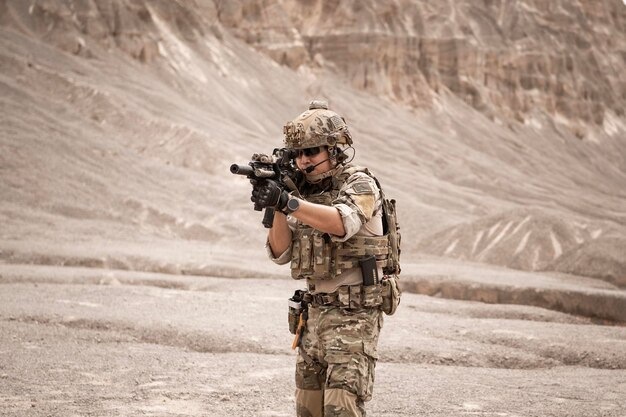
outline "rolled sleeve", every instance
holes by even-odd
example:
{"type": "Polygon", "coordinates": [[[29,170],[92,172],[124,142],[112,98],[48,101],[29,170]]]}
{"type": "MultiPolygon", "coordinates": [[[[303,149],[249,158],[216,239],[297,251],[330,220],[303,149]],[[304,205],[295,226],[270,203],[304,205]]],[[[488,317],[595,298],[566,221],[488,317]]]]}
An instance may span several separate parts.
{"type": "Polygon", "coordinates": [[[331,239],[336,242],[342,242],[346,241],[356,234],[362,227],[362,223],[356,211],[351,207],[345,204],[337,204],[333,206],[340,212],[345,232],[345,236],[331,236],[331,239]]]}
{"type": "Polygon", "coordinates": [[[281,254],[276,258],[273,253],[268,238],[265,245],[268,257],[275,263],[281,265],[288,263],[291,259],[292,245],[291,243],[288,248],[281,254]]]}

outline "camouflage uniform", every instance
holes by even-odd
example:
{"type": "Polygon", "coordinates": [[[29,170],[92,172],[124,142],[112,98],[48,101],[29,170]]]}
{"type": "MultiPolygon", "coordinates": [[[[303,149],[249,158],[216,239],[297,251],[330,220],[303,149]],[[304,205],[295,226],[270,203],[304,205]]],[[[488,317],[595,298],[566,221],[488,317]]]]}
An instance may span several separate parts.
{"type": "MultiPolygon", "coordinates": [[[[377,343],[383,323],[383,312],[390,315],[394,313],[401,298],[396,276],[400,273],[399,257],[400,236],[396,218],[395,201],[386,199],[378,182],[367,169],[350,165],[345,150],[352,147],[353,139],[344,118],[329,109],[327,102],[314,100],[306,111],[284,126],[286,148],[293,151],[319,150],[322,146],[328,151],[329,171],[314,174],[305,167],[302,182],[292,189],[296,196],[312,203],[336,208],[341,217],[345,234],[341,237],[322,232],[298,220],[297,212],[286,218],[293,238],[284,252],[275,257],[268,240],[267,248],[269,257],[278,264],[290,263],[292,278],[307,280],[307,291],[297,292],[308,306],[298,317],[297,308],[290,305],[290,330],[295,331],[297,316],[304,327],[298,326],[302,339],[296,338],[299,354],[296,367],[296,407],[298,417],[333,417],[365,416],[364,402],[371,400],[377,356],[377,343]],[[380,282],[364,285],[360,262],[367,262],[365,268],[369,277],[376,268],[380,282]],[[297,313],[291,314],[292,307],[297,313]]],[[[268,189],[253,191],[254,203],[262,196],[277,195],[268,189]]],[[[274,207],[281,207],[285,200],[279,198],[274,207]]]]}
{"type": "Polygon", "coordinates": [[[300,354],[297,359],[296,370],[296,399],[297,415],[303,417],[316,416],[334,417],[365,416],[364,402],[371,399],[375,375],[374,373],[377,357],[377,346],[379,334],[383,323],[382,311],[377,308],[369,308],[354,310],[337,307],[322,306],[310,308],[308,320],[301,347],[322,369],[308,363],[300,354]]]}
{"type": "MultiPolygon", "coordinates": [[[[371,399],[374,379],[379,334],[383,324],[382,312],[376,301],[368,305],[362,297],[362,274],[357,265],[341,259],[335,259],[337,265],[343,264],[344,268],[327,266],[328,260],[340,247],[345,252],[350,252],[351,243],[367,239],[373,240],[382,235],[381,193],[376,182],[366,170],[348,165],[339,167],[335,175],[317,184],[305,183],[300,191],[303,198],[312,202],[336,207],[341,215],[346,233],[343,237],[325,235],[289,216],[288,223],[294,233],[292,243],[284,253],[274,258],[268,243],[268,254],[273,261],[279,264],[291,263],[293,278],[307,278],[307,287],[311,294],[333,294],[336,299],[330,305],[311,305],[296,365],[296,404],[298,416],[319,416],[332,417],[365,416],[364,402],[371,399]],[[313,263],[322,265],[316,269],[309,266],[313,263]],[[304,254],[312,254],[308,260],[304,254]]],[[[356,250],[355,256],[363,255],[356,250]]]]}

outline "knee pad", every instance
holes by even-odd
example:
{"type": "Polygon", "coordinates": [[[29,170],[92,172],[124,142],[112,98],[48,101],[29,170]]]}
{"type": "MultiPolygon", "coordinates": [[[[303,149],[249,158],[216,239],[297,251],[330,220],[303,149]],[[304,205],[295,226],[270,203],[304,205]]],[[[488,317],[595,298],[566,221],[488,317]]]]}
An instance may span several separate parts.
{"type": "Polygon", "coordinates": [[[361,417],[365,416],[363,405],[363,402],[354,393],[341,389],[333,388],[335,389],[326,389],[324,393],[324,417],[361,417]]]}
{"type": "Polygon", "coordinates": [[[298,417],[323,417],[324,415],[323,409],[324,405],[324,392],[320,390],[307,390],[296,388],[295,396],[296,400],[296,413],[298,417]]]}

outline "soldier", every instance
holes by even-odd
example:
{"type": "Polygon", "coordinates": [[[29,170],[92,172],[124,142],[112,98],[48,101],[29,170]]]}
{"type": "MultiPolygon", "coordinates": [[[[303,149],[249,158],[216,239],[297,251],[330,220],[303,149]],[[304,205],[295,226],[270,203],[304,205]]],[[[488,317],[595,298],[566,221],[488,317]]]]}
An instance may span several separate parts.
{"type": "Polygon", "coordinates": [[[296,294],[303,307],[294,343],[299,349],[296,367],[296,407],[298,416],[365,416],[364,402],[371,400],[379,334],[383,324],[382,310],[392,315],[400,298],[396,280],[399,270],[399,235],[395,220],[395,206],[384,198],[378,182],[367,169],[351,165],[345,152],[354,143],[344,119],[329,109],[325,101],[313,101],[305,112],[284,126],[286,149],[295,150],[295,166],[303,174],[296,190],[289,190],[278,181],[253,181],[252,201],[261,207],[272,207],[276,210],[274,220],[268,234],[267,247],[269,257],[278,264],[291,263],[292,278],[306,279],[307,289],[296,294]]]}

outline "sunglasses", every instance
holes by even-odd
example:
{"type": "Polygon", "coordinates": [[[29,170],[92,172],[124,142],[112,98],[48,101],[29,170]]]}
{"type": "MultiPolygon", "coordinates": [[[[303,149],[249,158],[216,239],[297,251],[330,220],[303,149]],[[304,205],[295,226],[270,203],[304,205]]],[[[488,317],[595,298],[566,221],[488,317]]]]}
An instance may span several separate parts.
{"type": "Polygon", "coordinates": [[[314,156],[318,154],[322,151],[322,147],[320,146],[316,146],[318,147],[314,147],[303,149],[298,150],[297,157],[301,157],[303,154],[308,157],[314,156]]]}

